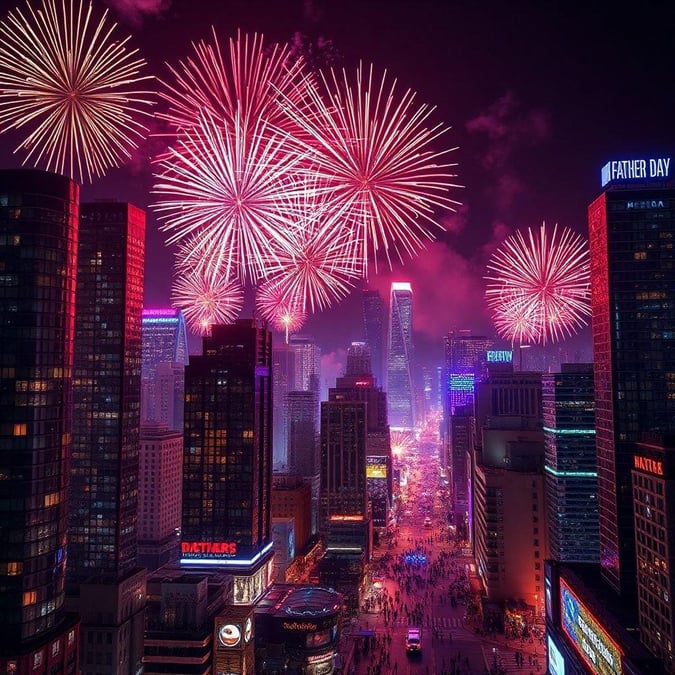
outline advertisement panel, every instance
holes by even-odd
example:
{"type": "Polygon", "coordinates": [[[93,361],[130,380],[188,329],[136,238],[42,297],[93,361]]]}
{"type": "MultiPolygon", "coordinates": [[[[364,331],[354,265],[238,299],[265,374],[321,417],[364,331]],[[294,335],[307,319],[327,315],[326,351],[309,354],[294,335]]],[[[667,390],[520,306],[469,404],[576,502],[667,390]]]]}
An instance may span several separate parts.
{"type": "Polygon", "coordinates": [[[583,660],[593,672],[603,675],[622,675],[622,651],[571,589],[561,577],[560,582],[561,622],[563,630],[583,660]]]}
{"type": "Polygon", "coordinates": [[[548,654],[548,672],[552,675],[565,675],[565,662],[562,654],[553,640],[550,635],[547,636],[548,654]]]}

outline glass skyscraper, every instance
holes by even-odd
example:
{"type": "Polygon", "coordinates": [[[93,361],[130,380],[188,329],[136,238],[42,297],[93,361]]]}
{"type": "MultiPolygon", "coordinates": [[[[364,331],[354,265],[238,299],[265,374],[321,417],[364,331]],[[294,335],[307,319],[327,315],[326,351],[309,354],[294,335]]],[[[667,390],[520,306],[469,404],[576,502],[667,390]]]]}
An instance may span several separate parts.
{"type": "Polygon", "coordinates": [[[370,351],[372,372],[379,386],[383,386],[385,381],[385,365],[386,325],[386,310],[384,302],[378,291],[374,290],[364,289],[362,295],[365,339],[370,351]]]}
{"type": "Polygon", "coordinates": [[[73,672],[77,670],[77,626],[64,612],[66,551],[67,461],[71,445],[73,352],[78,214],[78,185],[63,176],[32,170],[0,170],[0,389],[0,589],[0,671],[46,673],[49,658],[53,672],[73,672]],[[69,667],[67,656],[73,657],[69,667]]]}
{"type": "Polygon", "coordinates": [[[645,432],[663,433],[673,429],[675,417],[675,355],[673,327],[675,323],[674,245],[675,241],[675,190],[658,183],[651,185],[646,183],[638,187],[612,185],[590,205],[588,210],[590,243],[593,337],[599,496],[600,560],[606,580],[631,604],[636,604],[636,566],[631,477],[631,470],[635,444],[645,432]]]}
{"type": "Polygon", "coordinates": [[[203,354],[191,357],[186,373],[185,433],[184,442],[181,564],[193,567],[218,567],[231,571],[235,578],[234,604],[252,604],[266,588],[271,574],[272,542],[270,524],[272,461],[272,383],[271,379],[272,349],[271,333],[251,320],[240,319],[231,325],[213,325],[210,336],[203,338],[203,354]]]}
{"type": "Polygon", "coordinates": [[[395,429],[412,430],[415,425],[413,379],[413,292],[410,282],[394,282],[391,286],[387,360],[387,383],[386,387],[388,406],[388,417],[391,428],[395,429]]]}

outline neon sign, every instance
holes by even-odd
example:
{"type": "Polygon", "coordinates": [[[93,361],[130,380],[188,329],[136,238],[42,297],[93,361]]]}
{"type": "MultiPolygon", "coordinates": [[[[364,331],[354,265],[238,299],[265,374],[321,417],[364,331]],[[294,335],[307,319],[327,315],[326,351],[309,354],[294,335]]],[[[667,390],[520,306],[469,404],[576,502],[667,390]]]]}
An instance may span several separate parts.
{"type": "Polygon", "coordinates": [[[486,359],[488,363],[512,363],[513,352],[510,350],[488,350],[486,353],[486,359]]]}
{"type": "Polygon", "coordinates": [[[601,183],[602,187],[613,181],[630,181],[652,179],[664,179],[670,176],[671,157],[640,159],[611,161],[601,168],[601,183]]]}
{"type": "Polygon", "coordinates": [[[585,663],[591,668],[592,672],[602,675],[619,675],[623,674],[622,663],[622,651],[599,624],[591,613],[578,598],[562,578],[560,586],[562,625],[564,631],[585,663]]]}
{"type": "Polygon", "coordinates": [[[181,542],[181,553],[185,556],[199,557],[203,556],[207,557],[211,557],[219,555],[232,556],[236,555],[237,551],[237,546],[236,542],[200,542],[181,542]]]}
{"type": "Polygon", "coordinates": [[[662,477],[664,476],[663,461],[655,460],[651,458],[638,455],[634,455],[634,468],[638,470],[658,476],[662,477]]]}

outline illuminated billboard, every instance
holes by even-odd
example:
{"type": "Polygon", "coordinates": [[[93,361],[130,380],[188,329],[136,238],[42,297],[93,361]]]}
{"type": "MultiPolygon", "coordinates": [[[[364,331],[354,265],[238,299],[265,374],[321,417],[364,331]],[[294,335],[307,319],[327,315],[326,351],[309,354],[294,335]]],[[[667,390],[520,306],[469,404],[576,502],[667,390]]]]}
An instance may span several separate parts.
{"type": "Polygon", "coordinates": [[[369,464],[366,468],[366,478],[373,478],[386,479],[387,475],[387,468],[386,464],[369,464]]]}
{"type": "Polygon", "coordinates": [[[619,675],[623,674],[622,663],[622,652],[618,645],[613,641],[591,613],[561,577],[560,582],[561,616],[562,628],[583,660],[592,671],[601,675],[619,675]]]}
{"type": "Polygon", "coordinates": [[[671,174],[671,157],[658,157],[656,158],[635,159],[611,161],[602,167],[601,172],[601,185],[604,186],[613,181],[625,182],[650,180],[657,179],[663,180],[669,178],[671,174]]]}
{"type": "Polygon", "coordinates": [[[552,639],[550,635],[547,636],[548,652],[548,670],[551,675],[565,675],[565,662],[562,654],[552,639]]]}

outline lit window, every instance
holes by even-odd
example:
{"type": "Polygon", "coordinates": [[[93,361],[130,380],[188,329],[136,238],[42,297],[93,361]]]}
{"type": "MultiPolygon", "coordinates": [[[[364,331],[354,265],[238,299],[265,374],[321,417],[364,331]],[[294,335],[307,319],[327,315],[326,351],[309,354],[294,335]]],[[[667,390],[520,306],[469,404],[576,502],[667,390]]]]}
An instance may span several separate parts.
{"type": "Polygon", "coordinates": [[[23,593],[23,603],[22,601],[23,606],[28,606],[36,603],[37,599],[37,595],[36,591],[28,591],[23,593]]]}
{"type": "Polygon", "coordinates": [[[14,424],[13,430],[13,434],[15,437],[22,436],[26,436],[27,434],[27,424],[14,424]]]}

